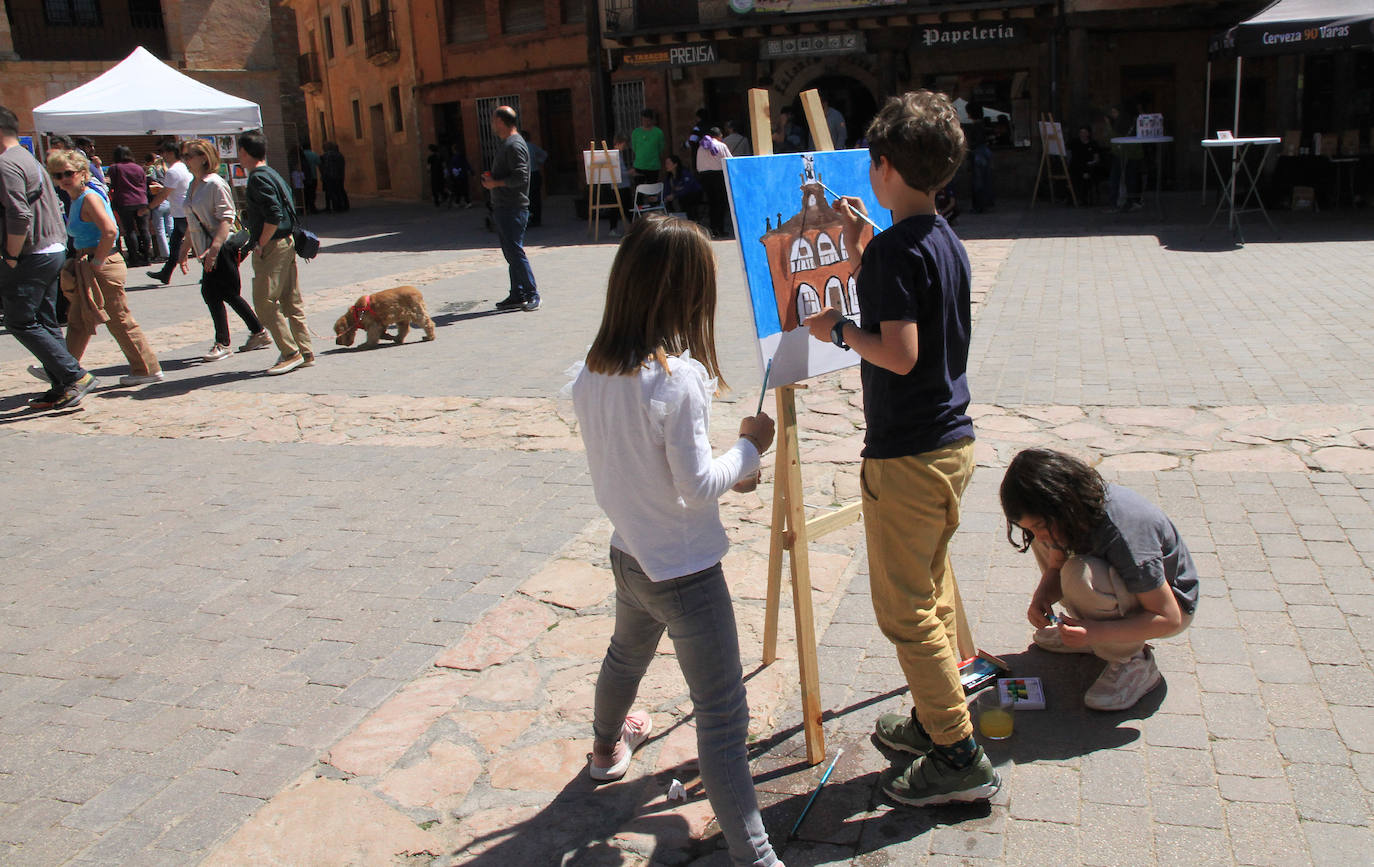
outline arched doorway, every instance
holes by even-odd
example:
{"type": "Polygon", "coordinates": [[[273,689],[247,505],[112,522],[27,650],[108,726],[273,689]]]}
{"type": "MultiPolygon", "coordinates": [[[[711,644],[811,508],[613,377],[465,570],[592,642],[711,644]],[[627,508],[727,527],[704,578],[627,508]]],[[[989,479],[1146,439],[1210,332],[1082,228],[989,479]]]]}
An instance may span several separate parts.
{"type": "Polygon", "coordinates": [[[841,74],[831,74],[814,79],[806,85],[807,89],[816,88],[846,119],[848,142],[835,142],[836,148],[851,147],[862,138],[867,127],[877,110],[876,96],[869,87],[852,77],[841,74]]]}

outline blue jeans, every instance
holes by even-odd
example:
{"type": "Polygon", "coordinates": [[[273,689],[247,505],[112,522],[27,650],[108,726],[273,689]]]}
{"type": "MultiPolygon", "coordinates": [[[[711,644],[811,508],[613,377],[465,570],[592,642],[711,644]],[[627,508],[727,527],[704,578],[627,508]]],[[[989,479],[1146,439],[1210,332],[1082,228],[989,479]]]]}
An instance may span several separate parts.
{"type": "Polygon", "coordinates": [[[67,349],[56,316],[56,302],[60,272],[66,260],[65,251],[45,254],[26,254],[17,265],[0,265],[0,299],[3,303],[5,325],[16,338],[39,362],[55,386],[66,387],[79,379],[86,373],[67,349]]]}
{"type": "Polygon", "coordinates": [[[529,219],[529,209],[493,208],[493,219],[500,241],[501,249],[509,267],[511,294],[518,297],[529,298],[537,293],[536,283],[527,257],[523,248],[524,235],[529,219]]]}
{"type": "Polygon", "coordinates": [[[992,177],[992,152],[990,147],[985,144],[974,149],[972,153],[972,204],[974,211],[980,213],[994,207],[994,197],[992,177]]]}
{"type": "Polygon", "coordinates": [[[694,574],[662,582],[652,582],[631,555],[613,547],[610,553],[616,584],[616,619],[614,633],[600,671],[595,691],[594,734],[603,744],[618,740],[624,722],[666,627],[692,698],[696,723],[700,775],[735,864],[768,867],[778,862],[762,824],[747,756],[748,711],[732,603],[720,564],[694,574]]]}

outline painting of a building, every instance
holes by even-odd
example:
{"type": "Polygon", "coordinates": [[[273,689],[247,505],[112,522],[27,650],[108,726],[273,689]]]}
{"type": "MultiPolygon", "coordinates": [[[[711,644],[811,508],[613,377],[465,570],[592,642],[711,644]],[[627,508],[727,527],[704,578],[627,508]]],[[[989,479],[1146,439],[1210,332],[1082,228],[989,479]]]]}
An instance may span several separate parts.
{"type": "MultiPolygon", "coordinates": [[[[765,217],[765,233],[759,240],[767,251],[767,259],[781,327],[784,332],[796,330],[806,318],[829,306],[839,309],[848,317],[859,320],[856,280],[859,259],[851,257],[843,236],[843,220],[833,208],[816,172],[812,155],[804,154],[798,157],[802,164],[799,210],[785,222],[779,212],[776,227],[771,218],[765,217]]],[[[872,228],[865,225],[863,237],[865,243],[872,238],[872,228]]]]}

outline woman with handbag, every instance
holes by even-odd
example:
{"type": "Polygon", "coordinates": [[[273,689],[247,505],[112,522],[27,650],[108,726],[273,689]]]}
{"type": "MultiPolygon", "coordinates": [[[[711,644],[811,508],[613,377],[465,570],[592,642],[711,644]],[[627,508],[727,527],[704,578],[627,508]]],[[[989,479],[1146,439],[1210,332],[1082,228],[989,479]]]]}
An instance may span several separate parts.
{"type": "Polygon", "coordinates": [[[60,288],[69,301],[66,341],[68,351],[79,363],[99,324],[104,322],[130,364],[130,373],[120,378],[120,386],[133,386],[162,381],[163,375],[159,361],[129,308],[126,293],[127,269],[124,259],[115,248],[119,235],[112,206],[104,197],[87,186],[90,176],[88,160],[80,151],[52,151],[47,158],[47,166],[54,180],[70,199],[66,225],[73,249],[60,274],[60,288]]]}
{"type": "Polygon", "coordinates": [[[208,362],[220,360],[231,354],[229,329],[226,305],[233,308],[252,333],[239,352],[265,348],[272,345],[271,338],[241,294],[240,266],[248,240],[246,231],[232,232],[236,214],[232,193],[226,181],[218,175],[219,157],[216,145],[202,138],[183,143],[183,160],[193,177],[186,199],[187,233],[177,260],[184,265],[193,250],[203,266],[201,292],[214,322],[215,344],[202,359],[208,362]]]}

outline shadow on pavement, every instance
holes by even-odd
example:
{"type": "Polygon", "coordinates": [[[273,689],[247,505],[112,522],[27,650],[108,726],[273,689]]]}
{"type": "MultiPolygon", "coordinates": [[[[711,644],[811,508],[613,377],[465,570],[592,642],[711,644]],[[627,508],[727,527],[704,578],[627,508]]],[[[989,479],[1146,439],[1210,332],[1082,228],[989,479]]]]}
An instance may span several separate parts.
{"type": "MultiPolygon", "coordinates": [[[[182,395],[198,389],[221,385],[265,375],[263,370],[255,370],[243,371],[226,371],[173,380],[168,380],[143,386],[128,396],[136,400],[151,400],[182,395]]],[[[168,369],[168,365],[164,365],[164,370],[168,369]]]]}

